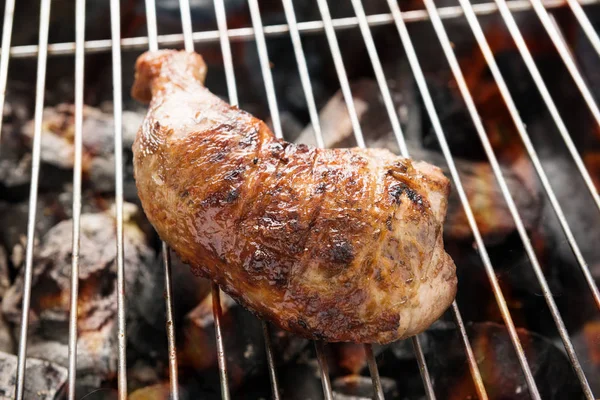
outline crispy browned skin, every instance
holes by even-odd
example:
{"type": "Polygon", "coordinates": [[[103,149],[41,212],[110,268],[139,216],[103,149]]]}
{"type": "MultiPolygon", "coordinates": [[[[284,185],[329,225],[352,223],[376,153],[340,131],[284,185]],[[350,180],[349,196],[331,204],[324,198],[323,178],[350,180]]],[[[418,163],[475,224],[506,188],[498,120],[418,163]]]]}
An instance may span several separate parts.
{"type": "Polygon", "coordinates": [[[163,240],[199,273],[214,280],[226,292],[255,313],[286,329],[307,337],[329,341],[388,342],[416,334],[436,320],[453,301],[456,290],[455,265],[443,249],[442,226],[446,211],[449,182],[437,167],[398,157],[385,150],[343,149],[327,150],[292,144],[277,139],[264,123],[245,112],[222,101],[203,86],[206,68],[201,56],[184,52],[160,51],[142,54],[137,62],[133,96],[151,105],[133,147],[136,183],[145,212],[163,240]]]}

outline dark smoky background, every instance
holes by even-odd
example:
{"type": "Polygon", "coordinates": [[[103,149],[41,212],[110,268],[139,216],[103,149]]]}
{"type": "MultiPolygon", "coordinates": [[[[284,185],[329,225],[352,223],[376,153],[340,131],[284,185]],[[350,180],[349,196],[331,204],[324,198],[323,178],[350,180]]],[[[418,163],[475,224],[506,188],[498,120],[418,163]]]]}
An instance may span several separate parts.
{"type": "MultiPolygon", "coordinates": [[[[581,389],[501,191],[429,20],[408,22],[408,28],[464,186],[541,395],[547,399],[584,398],[581,389]]],[[[77,388],[79,399],[116,399],[117,345],[114,143],[112,70],[109,1],[87,1],[86,40],[90,42],[85,60],[85,102],[83,134],[83,197],[82,204],[77,388]]],[[[66,378],[72,219],[74,54],[54,55],[51,45],[47,68],[29,339],[26,389],[46,399],[63,398],[66,378]]],[[[594,391],[600,393],[600,317],[595,302],[465,17],[459,16],[443,20],[486,130],[585,373],[594,391]]],[[[145,49],[125,39],[147,36],[144,1],[122,0],[121,5],[123,89],[123,142],[125,214],[125,254],[128,349],[128,379],[132,399],[168,398],[168,357],[165,327],[164,282],[159,239],[141,210],[133,178],[131,145],[146,109],[130,98],[134,61],[145,49]]],[[[10,62],[0,146],[0,249],[0,393],[13,393],[18,329],[20,323],[30,174],[40,9],[38,0],[17,0],[11,45],[15,47],[10,62]]],[[[542,164],[594,279],[600,281],[600,215],[500,15],[495,12],[478,17],[542,164]]],[[[526,383],[456,191],[452,192],[445,229],[445,246],[455,261],[459,280],[458,303],[488,394],[493,399],[529,399],[526,383]]],[[[173,276],[176,333],[182,398],[220,398],[210,283],[195,276],[174,255],[173,276]]],[[[542,25],[531,10],[513,14],[584,163],[598,188],[600,184],[600,130],[542,25]]],[[[448,170],[394,24],[390,21],[371,28],[411,155],[448,170]]],[[[366,144],[399,152],[380,92],[349,0],[330,0],[331,17],[350,25],[336,31],[366,144]]],[[[235,398],[258,399],[271,397],[261,323],[224,295],[223,327],[230,383],[235,398]]],[[[321,30],[301,34],[326,146],[339,147],[356,146],[326,36],[321,30]]],[[[450,312],[419,336],[438,399],[477,399],[459,332],[450,312]]],[[[289,34],[267,35],[267,44],[285,140],[316,144],[289,34]]],[[[255,41],[246,0],[227,0],[227,26],[239,33],[231,43],[240,107],[271,123],[255,41]]],[[[282,396],[286,399],[323,399],[314,347],[310,342],[273,328],[272,335],[282,396]]],[[[410,340],[375,348],[386,399],[425,399],[425,394],[410,340]]],[[[335,399],[365,399],[374,395],[362,345],[332,343],[326,347],[335,399]]],[[[550,9],[595,99],[600,101],[600,60],[567,6],[550,9]]],[[[204,40],[194,46],[208,63],[207,87],[226,100],[227,89],[219,42],[204,40]]],[[[52,1],[49,43],[74,42],[74,1],[52,1]]],[[[158,35],[181,34],[179,0],[157,0],[158,35]]],[[[217,30],[213,0],[190,0],[194,32],[217,30]]],[[[281,1],[259,1],[264,25],[287,24],[281,1]]],[[[294,0],[298,22],[322,21],[316,0],[294,0]]],[[[364,1],[366,15],[389,14],[386,0],[364,1]]],[[[409,17],[427,16],[419,0],[398,2],[409,17]]],[[[584,9],[596,29],[600,29],[600,3],[592,1],[584,9]]],[[[457,0],[439,0],[437,8],[460,9],[457,0]]]]}

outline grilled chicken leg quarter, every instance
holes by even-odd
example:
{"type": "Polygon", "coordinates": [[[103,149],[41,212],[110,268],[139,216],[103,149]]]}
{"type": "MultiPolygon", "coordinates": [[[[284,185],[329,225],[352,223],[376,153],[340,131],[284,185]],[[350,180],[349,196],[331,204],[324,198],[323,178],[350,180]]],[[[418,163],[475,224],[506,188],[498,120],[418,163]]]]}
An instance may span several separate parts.
{"type": "Polygon", "coordinates": [[[199,274],[213,280],[228,294],[256,314],[285,329],[309,338],[325,340],[386,343],[422,332],[445,311],[455,297],[457,283],[454,262],[443,249],[442,230],[450,187],[449,181],[436,166],[396,156],[385,149],[319,149],[278,140],[263,122],[236,107],[228,105],[203,86],[207,67],[199,54],[167,50],[144,53],[137,61],[133,97],[149,104],[149,110],[133,146],[136,184],[145,213],[163,240],[199,274]]]}

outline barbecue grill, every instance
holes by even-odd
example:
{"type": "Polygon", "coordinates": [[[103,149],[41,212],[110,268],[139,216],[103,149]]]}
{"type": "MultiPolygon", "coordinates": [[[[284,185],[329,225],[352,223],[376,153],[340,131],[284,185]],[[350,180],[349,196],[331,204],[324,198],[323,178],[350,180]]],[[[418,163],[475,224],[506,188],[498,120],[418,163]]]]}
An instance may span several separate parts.
{"type": "MultiPolygon", "coordinates": [[[[478,109],[474,101],[444,24],[446,20],[465,18],[477,42],[550,204],[554,211],[579,267],[573,274],[582,274],[596,305],[600,309],[600,292],[584,256],[556,194],[551,178],[546,172],[480,23],[482,16],[498,13],[504,22],[575,165],[589,192],[576,196],[590,196],[600,212],[600,196],[540,71],[515,20],[515,14],[522,12],[534,12],[555,47],[596,124],[600,127],[600,112],[595,97],[551,12],[556,8],[571,13],[600,57],[600,39],[586,13],[586,8],[598,4],[598,0],[498,0],[494,2],[473,4],[468,0],[459,0],[460,5],[437,7],[434,0],[423,0],[425,8],[403,12],[398,1],[388,0],[389,12],[367,16],[361,0],[351,0],[354,17],[332,18],[327,0],[317,0],[321,20],[298,22],[296,18],[293,0],[282,0],[286,24],[263,25],[258,0],[247,0],[252,27],[229,29],[224,0],[213,0],[218,30],[193,32],[189,0],[179,0],[182,33],[158,35],[155,0],[144,1],[148,36],[121,38],[119,0],[110,0],[111,39],[84,41],[86,0],[75,0],[76,38],[74,42],[48,44],[51,0],[41,0],[38,45],[11,46],[15,0],[7,0],[5,5],[0,62],[0,107],[4,107],[10,59],[37,57],[37,72],[31,178],[29,200],[22,312],[18,345],[18,361],[14,397],[24,399],[28,323],[34,263],[34,241],[38,195],[44,100],[48,57],[55,55],[75,55],[75,153],[73,175],[73,229],[67,398],[75,399],[77,347],[77,318],[82,178],[82,153],[85,56],[93,53],[112,52],[115,165],[118,328],[118,399],[127,399],[126,326],[125,305],[130,294],[125,291],[123,245],[122,73],[121,52],[183,45],[186,51],[193,51],[195,45],[210,42],[220,42],[229,102],[235,106],[239,102],[230,41],[255,41],[273,130],[278,138],[284,137],[269,57],[268,38],[286,36],[290,37],[316,143],[324,147],[324,140],[301,36],[311,33],[324,33],[330,51],[357,145],[362,148],[366,145],[338,40],[344,30],[359,30],[382,98],[401,156],[411,156],[371,30],[375,26],[395,26],[434,134],[448,166],[453,186],[459,197],[473,235],[474,245],[480,257],[527,385],[531,398],[540,399],[540,393],[508,305],[464,188],[439,115],[440,110],[435,106],[407,25],[417,21],[430,21],[477,133],[489,162],[506,202],[569,361],[587,400],[596,398],[566,327],[544,272],[543,261],[539,259],[508,186],[478,109]]],[[[162,243],[165,278],[166,321],[169,355],[170,395],[172,399],[179,399],[178,365],[174,323],[170,252],[166,244],[162,243]]],[[[231,399],[226,362],[226,350],[221,329],[222,313],[219,288],[213,283],[212,295],[221,397],[231,399]]],[[[462,343],[477,396],[481,399],[489,398],[457,301],[450,307],[462,343]]],[[[436,399],[435,383],[430,375],[419,335],[411,338],[427,398],[436,399]]],[[[269,324],[262,322],[273,399],[283,398],[279,387],[269,324]]],[[[316,342],[315,346],[325,399],[334,399],[325,350],[326,343],[316,342]]],[[[383,399],[384,395],[372,346],[367,344],[364,348],[372,381],[375,399],[383,399]]],[[[13,29],[25,29],[18,25],[13,29]]]]}

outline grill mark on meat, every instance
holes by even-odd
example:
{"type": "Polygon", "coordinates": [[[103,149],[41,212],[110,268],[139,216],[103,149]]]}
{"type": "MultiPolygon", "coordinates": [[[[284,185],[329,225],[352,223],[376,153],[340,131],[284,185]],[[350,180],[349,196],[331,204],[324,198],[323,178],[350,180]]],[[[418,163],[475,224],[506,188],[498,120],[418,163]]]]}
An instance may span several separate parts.
{"type": "Polygon", "coordinates": [[[353,261],[354,257],[354,249],[351,243],[343,239],[336,239],[333,243],[330,256],[331,260],[336,263],[345,264],[349,264],[353,261]]]}
{"type": "MultiPolygon", "coordinates": [[[[396,208],[393,208],[392,215],[388,215],[385,222],[386,229],[381,229],[376,240],[376,244],[367,256],[371,260],[374,258],[379,259],[381,254],[383,254],[383,247],[387,242],[389,237],[393,232],[393,222],[395,218],[396,208]]],[[[389,283],[388,283],[382,279],[377,279],[377,275],[381,276],[381,272],[380,268],[374,270],[373,262],[368,263],[368,269],[367,273],[375,278],[376,285],[378,289],[384,291],[389,288],[389,283]]],[[[372,191],[376,193],[380,191],[385,191],[385,175],[382,176],[375,171],[373,172],[378,178],[374,180],[373,185],[374,187],[372,191]]],[[[375,169],[375,166],[370,165],[371,170],[375,169]]]]}
{"type": "MultiPolygon", "coordinates": [[[[251,203],[255,199],[251,194],[256,192],[249,185],[250,182],[246,178],[237,190],[237,197],[242,199],[237,205],[236,212],[232,210],[232,218],[239,224],[247,204],[251,203]]],[[[238,145],[243,142],[245,143],[243,147],[246,147],[256,142],[254,149],[254,154],[253,159],[258,159],[262,143],[260,132],[260,126],[252,126],[249,132],[245,132],[245,135],[242,135],[238,145]]],[[[242,117],[246,117],[245,113],[241,111],[242,117]]],[[[243,168],[249,169],[254,167],[249,166],[243,168]]],[[[255,185],[260,185],[260,181],[255,183],[255,185]]],[[[238,121],[243,118],[238,117],[238,121]]],[[[252,165],[256,165],[256,163],[252,163],[252,165]]]]}
{"type": "MultiPolygon", "coordinates": [[[[245,187],[246,191],[254,194],[254,196],[246,196],[244,207],[238,215],[237,222],[240,226],[245,226],[249,218],[258,218],[258,224],[267,230],[279,225],[285,231],[286,225],[291,228],[290,236],[282,237],[281,243],[292,241],[295,231],[301,231],[294,223],[294,218],[280,221],[280,217],[267,211],[270,201],[261,202],[263,208],[256,212],[255,200],[260,197],[277,197],[281,188],[276,185],[275,192],[263,193],[256,189],[261,186],[269,178],[264,169],[259,168],[260,181],[254,183],[254,187],[245,187]],[[246,204],[251,208],[246,210],[246,204]]],[[[278,248],[271,249],[269,243],[264,243],[264,245],[257,248],[248,260],[244,261],[244,269],[251,275],[261,273],[268,275],[270,284],[282,288],[287,287],[293,265],[282,260],[285,255],[272,252],[278,248]]],[[[276,139],[265,141],[260,133],[262,127],[261,125],[258,129],[259,142],[256,150],[255,157],[251,157],[251,165],[258,165],[253,161],[265,154],[271,160],[276,160],[276,168],[270,175],[272,180],[273,175],[277,178],[279,167],[285,162],[281,156],[282,152],[288,147],[277,143],[276,139]]],[[[288,243],[290,254],[300,250],[292,243],[288,243]]]]}
{"type": "MultiPolygon", "coordinates": [[[[247,158],[251,160],[251,167],[256,178],[252,181],[246,180],[240,188],[240,193],[237,195],[242,199],[238,203],[236,210],[232,212],[232,218],[235,222],[235,226],[244,227],[248,219],[252,214],[251,212],[256,198],[261,194],[257,187],[261,187],[266,177],[264,174],[260,173],[261,167],[258,162],[253,161],[260,159],[262,151],[268,141],[267,137],[261,134],[261,124],[253,124],[250,130],[240,142],[250,143],[254,143],[254,153],[247,158]]],[[[235,243],[235,248],[240,248],[243,246],[240,239],[236,238],[235,243]]],[[[244,264],[244,270],[249,271],[244,264]]],[[[246,112],[240,111],[245,116],[246,112]]]]}
{"type": "MultiPolygon", "coordinates": [[[[318,201],[315,205],[313,202],[314,211],[310,217],[307,229],[300,245],[302,249],[306,248],[307,242],[314,233],[313,229],[319,218],[321,213],[322,206],[325,200],[325,196],[327,195],[325,188],[322,190],[318,190],[319,185],[321,187],[321,183],[316,184],[319,180],[315,173],[316,165],[319,160],[320,153],[319,149],[312,149],[312,159],[309,176],[311,177],[312,181],[306,183],[309,185],[316,186],[315,191],[310,188],[307,191],[309,194],[311,202],[315,200],[315,196],[318,201]]],[[[304,261],[309,257],[313,256],[307,251],[304,256],[302,256],[298,264],[305,265],[304,261]]],[[[294,274],[301,272],[296,269],[298,265],[294,266],[294,274]]]]}
{"type": "Polygon", "coordinates": [[[419,207],[423,207],[423,198],[418,194],[404,182],[400,182],[395,184],[390,187],[389,192],[390,195],[393,199],[396,204],[401,204],[401,200],[402,194],[406,194],[406,197],[419,207]]]}

